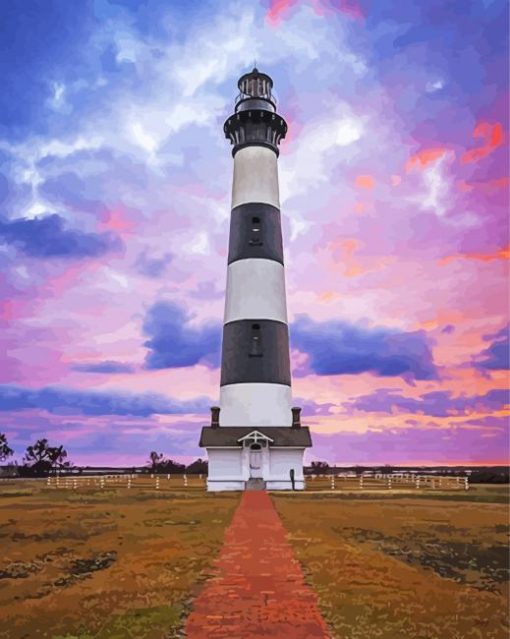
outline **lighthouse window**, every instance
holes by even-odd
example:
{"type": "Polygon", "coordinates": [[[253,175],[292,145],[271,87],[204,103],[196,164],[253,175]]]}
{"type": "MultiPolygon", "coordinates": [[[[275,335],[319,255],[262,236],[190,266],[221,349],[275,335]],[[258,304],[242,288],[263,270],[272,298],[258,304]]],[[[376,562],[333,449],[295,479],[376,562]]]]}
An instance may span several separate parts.
{"type": "Polygon", "coordinates": [[[262,357],[263,353],[262,352],[262,348],[260,332],[260,324],[252,324],[251,329],[251,339],[249,357],[262,357]]]}
{"type": "Polygon", "coordinates": [[[262,246],[263,244],[260,236],[261,226],[261,221],[259,217],[252,217],[251,224],[251,236],[249,240],[249,246],[262,246]]]}

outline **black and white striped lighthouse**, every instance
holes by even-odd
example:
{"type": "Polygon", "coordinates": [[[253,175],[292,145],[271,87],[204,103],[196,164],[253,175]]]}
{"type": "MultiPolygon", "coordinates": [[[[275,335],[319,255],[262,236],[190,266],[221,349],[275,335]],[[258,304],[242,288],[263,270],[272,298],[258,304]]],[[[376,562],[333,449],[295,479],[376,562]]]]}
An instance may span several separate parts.
{"type": "Polygon", "coordinates": [[[250,482],[263,482],[269,489],[303,488],[304,482],[302,466],[304,449],[311,445],[309,429],[301,426],[298,408],[291,408],[291,382],[288,326],[277,163],[280,143],[287,133],[287,123],[277,112],[272,79],[255,69],[239,78],[235,112],[224,123],[224,134],[231,141],[234,166],[222,353],[219,407],[213,407],[211,425],[202,429],[200,445],[207,448],[209,461],[208,490],[236,490],[251,486],[250,482]]]}
{"type": "Polygon", "coordinates": [[[271,92],[273,83],[270,77],[255,70],[241,77],[238,83],[240,92],[236,101],[235,113],[226,120],[223,130],[233,146],[234,169],[222,355],[220,391],[221,425],[290,426],[292,421],[291,410],[291,382],[283,252],[280,212],[277,158],[279,141],[284,138],[287,130],[286,122],[276,111],[276,104],[271,92]]]}

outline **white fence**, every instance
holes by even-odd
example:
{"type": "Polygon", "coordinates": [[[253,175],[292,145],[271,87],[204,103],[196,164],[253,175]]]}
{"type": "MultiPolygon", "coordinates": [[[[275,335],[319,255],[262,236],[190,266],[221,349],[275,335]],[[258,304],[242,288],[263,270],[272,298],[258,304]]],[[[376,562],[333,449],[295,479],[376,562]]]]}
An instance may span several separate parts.
{"type": "Polygon", "coordinates": [[[329,489],[333,490],[342,489],[370,490],[379,489],[393,490],[406,488],[438,490],[469,490],[469,480],[468,476],[434,475],[411,473],[395,473],[387,474],[370,472],[357,475],[353,473],[345,473],[314,475],[310,475],[306,477],[308,489],[329,489]]]}

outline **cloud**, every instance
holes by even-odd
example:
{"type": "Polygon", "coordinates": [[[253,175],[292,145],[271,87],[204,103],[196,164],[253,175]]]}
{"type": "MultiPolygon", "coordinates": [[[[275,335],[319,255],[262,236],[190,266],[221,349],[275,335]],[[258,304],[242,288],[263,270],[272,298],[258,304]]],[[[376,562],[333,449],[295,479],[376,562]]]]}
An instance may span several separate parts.
{"type": "Polygon", "coordinates": [[[108,252],[118,249],[122,246],[120,239],[112,233],[89,233],[65,228],[63,217],[56,214],[31,219],[25,218],[20,218],[12,220],[0,220],[0,242],[9,244],[20,250],[28,256],[38,258],[53,258],[76,259],[101,256],[108,252]]]}
{"type": "Polygon", "coordinates": [[[482,146],[468,151],[462,156],[461,161],[463,164],[467,163],[476,162],[482,159],[491,153],[503,143],[504,137],[502,125],[499,122],[494,124],[486,122],[479,122],[476,126],[473,132],[473,138],[482,138],[482,146]]]}
{"type": "Polygon", "coordinates": [[[424,149],[415,154],[410,157],[406,164],[406,171],[408,172],[414,170],[414,169],[423,170],[430,165],[432,165],[446,154],[450,149],[443,147],[424,149]]]}
{"type": "Polygon", "coordinates": [[[482,463],[486,464],[497,463],[505,463],[505,452],[507,448],[507,430],[503,424],[495,424],[481,429],[461,425],[449,431],[440,430],[436,427],[418,429],[413,427],[381,432],[375,425],[366,433],[343,432],[330,435],[312,434],[314,446],[310,451],[312,458],[326,460],[332,463],[353,465],[358,464],[376,465],[381,464],[416,465],[482,463]]]}
{"type": "Polygon", "coordinates": [[[330,409],[336,407],[336,404],[328,402],[322,403],[315,402],[314,400],[311,400],[299,398],[293,398],[292,402],[293,406],[301,407],[302,411],[301,415],[305,418],[313,416],[331,415],[330,409]]]}
{"type": "Polygon", "coordinates": [[[460,415],[468,415],[474,412],[489,412],[501,410],[509,403],[508,392],[502,389],[495,389],[488,391],[485,395],[452,397],[451,391],[436,391],[424,394],[417,398],[408,397],[398,394],[394,390],[382,388],[370,394],[357,397],[344,404],[345,408],[358,411],[390,414],[401,413],[422,414],[437,417],[444,417],[460,415]]]}
{"type": "Polygon", "coordinates": [[[42,3],[33,3],[17,6],[7,3],[1,3],[0,37],[4,54],[0,60],[0,73],[3,79],[2,91],[0,95],[0,128],[3,137],[21,136],[29,129],[47,130],[49,126],[49,114],[46,105],[48,100],[55,97],[55,84],[48,79],[71,77],[76,74],[78,67],[83,76],[87,73],[82,64],[87,41],[94,23],[94,16],[88,3],[79,3],[75,6],[68,2],[54,1],[42,3]]]}
{"type": "Polygon", "coordinates": [[[137,258],[135,265],[136,270],[141,274],[147,277],[155,279],[161,277],[165,272],[167,267],[173,259],[173,255],[169,253],[164,254],[162,257],[152,257],[147,255],[147,250],[144,250],[137,258]]]}
{"type": "Polygon", "coordinates": [[[134,368],[132,365],[120,362],[109,360],[92,363],[78,363],[71,366],[72,370],[80,372],[97,373],[111,374],[120,373],[134,373],[134,368]]]}
{"type": "Polygon", "coordinates": [[[480,353],[475,364],[477,368],[489,370],[508,370],[510,367],[510,341],[509,337],[510,325],[508,325],[495,334],[483,336],[484,341],[492,341],[491,345],[480,353]]]}
{"type": "MultiPolygon", "coordinates": [[[[55,203],[68,209],[89,213],[101,218],[106,214],[106,208],[103,202],[94,198],[86,197],[87,185],[76,173],[70,172],[65,172],[56,177],[48,178],[40,187],[40,194],[50,201],[55,203]]],[[[94,183],[87,188],[95,188],[94,183]]]]}
{"type": "Polygon", "coordinates": [[[371,372],[381,376],[410,376],[417,379],[433,379],[437,376],[431,350],[424,331],[406,332],[379,327],[368,328],[334,320],[317,323],[306,315],[298,315],[291,327],[290,335],[292,347],[309,355],[309,365],[311,370],[318,375],[335,375],[371,372]]]}
{"type": "Polygon", "coordinates": [[[221,339],[221,325],[211,324],[195,327],[190,325],[190,316],[179,306],[172,302],[161,301],[154,304],[148,312],[143,327],[144,332],[150,339],[143,344],[150,350],[146,358],[146,368],[151,369],[174,368],[192,366],[201,362],[212,367],[219,367],[221,339]]]}
{"type": "Polygon", "coordinates": [[[112,391],[108,392],[80,390],[58,387],[47,387],[36,390],[14,385],[0,385],[0,411],[18,411],[30,409],[39,409],[62,415],[121,415],[142,416],[146,417],[155,414],[174,414],[205,413],[209,408],[211,402],[208,398],[202,397],[186,401],[181,401],[155,394],[143,394],[137,395],[129,393],[112,391]]]}
{"type": "Polygon", "coordinates": [[[451,334],[455,332],[455,326],[451,325],[453,324],[447,324],[441,331],[441,333],[446,334],[451,334]]]}

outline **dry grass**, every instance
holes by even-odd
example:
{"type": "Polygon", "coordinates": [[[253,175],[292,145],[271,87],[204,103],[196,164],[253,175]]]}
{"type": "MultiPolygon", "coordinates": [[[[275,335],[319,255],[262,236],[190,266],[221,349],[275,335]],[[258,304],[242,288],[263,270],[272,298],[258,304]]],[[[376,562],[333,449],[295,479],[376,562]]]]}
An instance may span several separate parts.
{"type": "Polygon", "coordinates": [[[203,482],[193,478],[186,489],[181,478],[168,481],[164,475],[157,491],[154,480],[137,478],[129,490],[124,480],[101,489],[99,485],[79,485],[79,489],[47,488],[45,481],[9,481],[0,483],[0,606],[2,620],[0,635],[2,639],[35,639],[41,637],[56,639],[157,639],[178,637],[190,602],[221,546],[225,529],[239,500],[239,494],[206,495],[203,482]]]}
{"type": "MultiPolygon", "coordinates": [[[[10,481],[0,483],[0,581],[1,639],[169,639],[179,636],[191,601],[205,578],[222,542],[224,532],[239,501],[239,494],[205,494],[203,482],[191,478],[187,488],[180,479],[160,477],[160,490],[155,490],[155,480],[137,478],[130,490],[124,481],[105,485],[80,485],[77,490],[49,487],[42,481],[10,481]]],[[[506,486],[472,486],[469,491],[417,491],[404,486],[394,490],[360,490],[345,483],[332,492],[328,480],[316,479],[302,494],[272,494],[309,581],[318,593],[323,613],[338,639],[506,639],[508,507],[506,486]]]]}
{"type": "Polygon", "coordinates": [[[476,486],[465,492],[400,492],[372,494],[340,491],[294,494],[272,494],[273,499],[289,533],[289,538],[312,586],[318,594],[323,613],[338,639],[506,639],[509,633],[506,627],[508,586],[508,507],[500,501],[506,501],[507,487],[476,486]]]}

